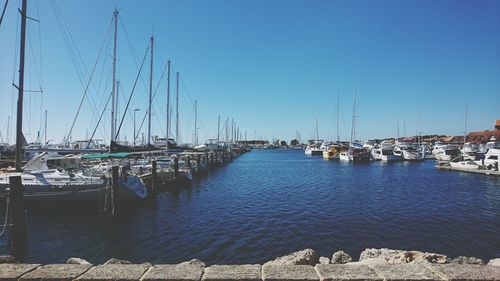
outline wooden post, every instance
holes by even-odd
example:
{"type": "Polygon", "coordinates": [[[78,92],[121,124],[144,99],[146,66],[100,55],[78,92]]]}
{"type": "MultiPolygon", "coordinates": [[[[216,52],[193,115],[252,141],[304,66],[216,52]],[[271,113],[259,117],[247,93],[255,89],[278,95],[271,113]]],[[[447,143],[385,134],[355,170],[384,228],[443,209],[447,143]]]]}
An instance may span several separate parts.
{"type": "Polygon", "coordinates": [[[209,166],[209,161],[208,152],[205,152],[204,156],[204,160],[205,164],[207,166],[207,170],[209,166]]]}
{"type": "Polygon", "coordinates": [[[158,161],[154,160],[152,162],[152,174],[151,185],[151,189],[152,193],[156,193],[157,187],[157,162],[158,161]]]}
{"type": "Polygon", "coordinates": [[[225,158],[226,154],[225,156],[226,152],[224,149],[222,152],[222,163],[224,164],[226,161],[226,156],[225,158]]]}
{"type": "Polygon", "coordinates": [[[119,166],[113,166],[112,169],[112,205],[113,203],[112,210],[112,215],[116,214],[118,209],[119,191],[119,166]]]}
{"type": "Polygon", "coordinates": [[[189,154],[186,158],[186,164],[188,168],[191,168],[191,157],[189,154]]]}
{"type": "Polygon", "coordinates": [[[9,178],[10,185],[9,200],[9,205],[10,211],[9,218],[11,227],[9,239],[11,248],[14,255],[18,257],[24,255],[27,248],[26,245],[26,229],[25,212],[22,183],[21,176],[13,176],[9,178]]]}
{"type": "Polygon", "coordinates": [[[214,151],[214,159],[215,165],[218,165],[218,157],[219,159],[218,155],[218,151],[214,151]]]}
{"type": "Polygon", "coordinates": [[[179,160],[178,157],[174,157],[174,175],[176,180],[179,176],[179,162],[178,164],[179,160]]]}
{"type": "Polygon", "coordinates": [[[210,162],[211,166],[214,166],[214,155],[213,151],[210,155],[210,162]]]}

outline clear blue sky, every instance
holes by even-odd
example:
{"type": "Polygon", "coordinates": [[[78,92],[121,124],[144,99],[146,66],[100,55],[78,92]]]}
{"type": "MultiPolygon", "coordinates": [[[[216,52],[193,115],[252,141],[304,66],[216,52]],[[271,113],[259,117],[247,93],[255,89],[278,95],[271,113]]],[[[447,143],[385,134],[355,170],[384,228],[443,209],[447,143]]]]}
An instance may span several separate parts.
{"type": "MultiPolygon", "coordinates": [[[[407,135],[414,134],[421,120],[423,134],[461,134],[464,129],[464,106],[468,103],[468,131],[492,129],[495,118],[500,120],[500,1],[218,1],[63,1],[55,0],[86,68],[90,70],[94,64],[111,21],[113,9],[117,4],[127,35],[120,22],[118,38],[119,48],[118,77],[121,82],[120,106],[123,113],[125,95],[130,93],[138,68],[129,46],[130,41],[140,61],[146,50],[151,34],[155,35],[154,85],[158,82],[167,60],[173,60],[173,72],[180,71],[187,90],[181,84],[181,133],[183,142],[193,141],[193,100],[199,100],[200,138],[216,137],[217,116],[234,118],[243,134],[247,130],[249,139],[255,136],[291,140],[298,130],[304,140],[313,136],[316,115],[318,116],[320,138],[335,139],[336,97],[340,91],[340,134],[342,139],[349,139],[354,87],[357,89],[357,135],[360,139],[395,136],[398,122],[402,136],[404,122],[407,135]]],[[[27,89],[44,89],[42,107],[39,93],[26,93],[24,132],[33,141],[40,126],[41,109],[48,109],[49,139],[60,142],[70,126],[84,89],[79,79],[55,16],[51,1],[29,0],[29,14],[42,22],[28,22],[29,36],[27,55],[27,89]]],[[[8,115],[12,113],[12,98],[15,91],[11,85],[18,60],[18,11],[21,1],[10,1],[5,19],[0,29],[0,130],[5,140],[8,115]]],[[[82,139],[93,130],[95,119],[90,103],[96,103],[100,109],[111,88],[111,41],[108,36],[104,54],[98,65],[89,99],[85,102],[73,133],[73,139],[82,139]]],[[[154,105],[153,134],[165,135],[166,81],[162,79],[154,105]]],[[[131,106],[145,112],[147,105],[148,58],[131,106]]],[[[109,140],[109,113],[106,113],[96,138],[109,140]]],[[[131,141],[133,122],[130,114],[125,120],[125,132],[121,135],[131,141]]]]}

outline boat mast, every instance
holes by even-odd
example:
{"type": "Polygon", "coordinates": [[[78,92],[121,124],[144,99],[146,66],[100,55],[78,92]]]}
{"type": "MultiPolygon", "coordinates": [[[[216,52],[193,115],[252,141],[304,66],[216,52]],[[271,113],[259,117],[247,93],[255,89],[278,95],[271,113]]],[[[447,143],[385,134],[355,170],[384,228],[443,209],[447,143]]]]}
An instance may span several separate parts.
{"type": "Polygon", "coordinates": [[[44,145],[47,149],[47,110],[45,110],[45,121],[44,136],[44,145]]]}
{"type": "Polygon", "coordinates": [[[19,80],[19,84],[17,86],[18,91],[17,114],[16,139],[16,150],[15,165],[17,173],[22,171],[22,161],[23,157],[22,152],[23,139],[22,126],[23,104],[24,84],[24,77],[25,55],[26,24],[27,12],[27,0],[23,0],[22,2],[21,19],[21,28],[20,51],[19,80]]]}
{"type": "Polygon", "coordinates": [[[356,130],[355,126],[355,122],[356,114],[355,116],[356,104],[356,89],[354,89],[354,95],[353,112],[352,119],[351,136],[350,143],[351,145],[356,138],[355,135],[356,134],[355,131],[356,130]]]}
{"type": "Polygon", "coordinates": [[[151,37],[150,38],[151,49],[150,66],[150,73],[149,94],[148,113],[148,140],[147,142],[148,146],[151,145],[151,118],[152,98],[152,92],[153,68],[153,58],[154,36],[153,36],[151,37]]]}
{"type": "Polygon", "coordinates": [[[179,72],[176,72],[176,142],[179,143],[179,72]]]}
{"type": "Polygon", "coordinates": [[[336,119],[337,123],[336,125],[337,137],[337,143],[341,142],[340,141],[339,128],[339,94],[338,92],[337,99],[337,121],[336,119]]]}
{"type": "Polygon", "coordinates": [[[220,136],[220,115],[218,115],[217,131],[217,142],[219,142],[220,136]]]}
{"type": "Polygon", "coordinates": [[[464,121],[464,146],[466,142],[467,128],[467,102],[465,105],[464,121]]]}
{"type": "Polygon", "coordinates": [[[197,100],[195,100],[195,146],[199,145],[198,144],[197,126],[197,100]]]}
{"type": "MultiPolygon", "coordinates": [[[[117,127],[117,118],[119,115],[119,110],[118,112],[119,104],[119,85],[120,83],[117,79],[116,84],[116,99],[115,118],[115,131],[117,127]]],[[[118,140],[119,140],[119,130],[116,134],[115,139],[118,140]]]]}
{"type": "Polygon", "coordinates": [[[318,123],[318,117],[316,113],[316,140],[319,140],[319,136],[318,123]]]}
{"type": "Polygon", "coordinates": [[[113,52],[112,75],[112,97],[111,120],[111,141],[115,141],[116,139],[116,104],[116,64],[117,42],[117,21],[119,12],[118,9],[115,9],[113,14],[114,16],[114,41],[113,52]]]}
{"type": "Polygon", "coordinates": [[[170,136],[170,78],[171,80],[170,71],[171,62],[172,61],[168,60],[167,67],[167,120],[166,139],[166,146],[168,150],[168,140],[170,136]]]}

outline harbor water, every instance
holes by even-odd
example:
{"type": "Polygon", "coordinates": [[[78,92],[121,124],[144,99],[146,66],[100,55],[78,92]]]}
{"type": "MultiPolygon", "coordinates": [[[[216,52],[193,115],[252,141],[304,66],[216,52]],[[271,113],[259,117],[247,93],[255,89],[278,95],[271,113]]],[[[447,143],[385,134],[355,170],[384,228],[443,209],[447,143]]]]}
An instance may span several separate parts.
{"type": "MultiPolygon", "coordinates": [[[[70,257],[80,257],[95,263],[101,263],[112,257],[129,260],[133,262],[174,263],[197,258],[209,264],[229,264],[262,263],[288,253],[307,248],[315,249],[320,256],[330,256],[334,251],[343,250],[349,253],[356,259],[365,248],[382,248],[417,250],[440,253],[453,257],[464,255],[487,259],[500,256],[500,178],[481,175],[436,170],[434,161],[385,163],[381,162],[363,163],[351,163],[325,160],[316,156],[306,156],[302,150],[255,150],[236,158],[233,162],[194,179],[191,186],[180,190],[164,192],[135,206],[123,206],[120,215],[114,218],[103,218],[84,211],[46,209],[27,212],[28,250],[24,262],[51,263],[64,262],[70,257]]],[[[8,253],[6,235],[0,237],[0,254],[8,253]]]]}

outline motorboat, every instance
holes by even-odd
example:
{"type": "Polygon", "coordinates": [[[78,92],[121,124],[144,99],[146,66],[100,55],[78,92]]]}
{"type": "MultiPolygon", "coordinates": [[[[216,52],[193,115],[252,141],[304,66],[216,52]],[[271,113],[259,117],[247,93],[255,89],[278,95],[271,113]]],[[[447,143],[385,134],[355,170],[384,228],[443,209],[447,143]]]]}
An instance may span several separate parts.
{"type": "Polygon", "coordinates": [[[371,153],[366,149],[356,144],[352,144],[348,150],[340,152],[339,157],[340,160],[347,161],[361,162],[366,161],[370,161],[371,159],[371,153]]]}
{"type": "Polygon", "coordinates": [[[338,159],[340,154],[341,147],[339,145],[333,144],[323,151],[323,158],[326,159],[330,160],[334,159],[338,159]]]}
{"type": "Polygon", "coordinates": [[[375,145],[371,150],[371,155],[374,160],[389,161],[397,161],[402,159],[402,157],[394,154],[394,145],[390,143],[382,143],[375,145]]]}
{"type": "Polygon", "coordinates": [[[306,155],[312,155],[312,156],[316,155],[320,155],[320,157],[323,153],[323,150],[320,148],[322,143],[322,141],[318,140],[314,141],[313,141],[306,147],[305,152],[306,155]]]}

